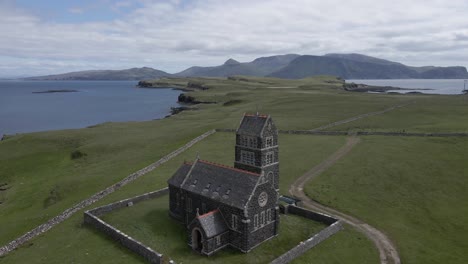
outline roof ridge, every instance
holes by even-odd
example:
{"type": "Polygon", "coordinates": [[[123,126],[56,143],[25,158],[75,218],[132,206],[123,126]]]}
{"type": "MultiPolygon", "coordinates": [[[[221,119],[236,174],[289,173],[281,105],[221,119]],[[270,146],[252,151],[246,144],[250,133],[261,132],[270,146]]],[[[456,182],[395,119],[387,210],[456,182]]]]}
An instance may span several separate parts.
{"type": "Polygon", "coordinates": [[[226,165],[213,162],[205,160],[198,160],[201,162],[206,164],[210,164],[218,167],[225,168],[231,170],[236,171],[253,175],[258,176],[260,176],[260,174],[245,170],[244,170],[237,168],[226,165]]]}
{"type": "Polygon", "coordinates": [[[219,209],[214,209],[216,210],[213,210],[204,214],[197,216],[198,219],[208,216],[217,212],[219,212],[219,209]]]}
{"type": "Polygon", "coordinates": [[[269,118],[268,117],[268,115],[264,114],[251,114],[247,113],[245,114],[244,115],[244,116],[253,117],[269,118]]]}

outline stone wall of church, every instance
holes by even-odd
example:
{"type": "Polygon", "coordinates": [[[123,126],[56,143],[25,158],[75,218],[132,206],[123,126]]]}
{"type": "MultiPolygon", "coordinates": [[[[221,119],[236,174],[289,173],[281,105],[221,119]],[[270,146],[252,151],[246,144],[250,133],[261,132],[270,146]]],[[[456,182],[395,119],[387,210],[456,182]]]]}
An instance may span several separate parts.
{"type": "Polygon", "coordinates": [[[329,226],[327,227],[311,237],[305,241],[301,242],[301,243],[282,255],[271,262],[273,264],[279,264],[288,263],[298,257],[302,255],[307,251],[320,243],[329,237],[343,229],[342,223],[337,219],[327,215],[315,212],[299,207],[292,205],[288,205],[286,212],[303,217],[316,221],[321,222],[329,226]]]}
{"type": "Polygon", "coordinates": [[[307,251],[320,243],[343,228],[341,223],[342,222],[338,221],[324,229],[310,238],[296,246],[292,249],[282,255],[271,262],[271,264],[279,264],[288,263],[305,253],[307,251]]]}
{"type": "Polygon", "coordinates": [[[168,193],[168,188],[163,188],[165,189],[158,190],[134,197],[106,205],[84,212],[84,223],[90,225],[118,242],[132,251],[140,255],[151,263],[160,264],[162,259],[162,255],[154,250],[146,246],[137,240],[133,238],[102,220],[98,216],[108,213],[114,210],[130,206],[136,203],[147,200],[159,197],[168,193]]]}

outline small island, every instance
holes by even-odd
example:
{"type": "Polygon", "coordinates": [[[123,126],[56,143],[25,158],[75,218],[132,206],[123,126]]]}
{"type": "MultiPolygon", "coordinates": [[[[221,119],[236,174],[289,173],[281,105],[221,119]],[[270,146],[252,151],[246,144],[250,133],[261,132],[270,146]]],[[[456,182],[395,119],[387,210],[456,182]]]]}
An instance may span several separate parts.
{"type": "Polygon", "coordinates": [[[47,93],[64,93],[75,92],[79,92],[76,90],[61,89],[59,90],[54,90],[38,91],[31,92],[34,93],[38,94],[47,93]]]}
{"type": "MultiPolygon", "coordinates": [[[[389,86],[379,86],[362,84],[350,83],[344,83],[343,86],[344,90],[354,92],[371,92],[384,93],[389,91],[400,90],[406,90],[410,91],[419,90],[433,90],[429,88],[405,88],[389,86]]],[[[407,92],[410,93],[422,93],[420,92],[407,92]]]]}

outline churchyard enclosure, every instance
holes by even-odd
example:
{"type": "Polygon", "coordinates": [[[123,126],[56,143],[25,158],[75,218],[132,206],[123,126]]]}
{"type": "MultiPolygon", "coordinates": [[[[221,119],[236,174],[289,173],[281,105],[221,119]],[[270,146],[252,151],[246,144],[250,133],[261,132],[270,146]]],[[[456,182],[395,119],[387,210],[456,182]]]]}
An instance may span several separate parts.
{"type": "MultiPolygon", "coordinates": [[[[468,114],[468,100],[462,96],[363,94],[344,92],[333,78],[320,78],[295,81],[245,77],[246,81],[212,80],[199,79],[211,88],[198,92],[188,93],[201,99],[217,101],[217,104],[199,104],[196,111],[186,111],[166,119],[146,122],[108,123],[84,129],[56,131],[10,136],[0,142],[0,183],[7,183],[11,188],[0,193],[0,226],[0,244],[3,245],[83,200],[164,156],[207,131],[218,128],[235,128],[243,112],[259,110],[272,115],[280,130],[309,130],[341,120],[411,102],[408,106],[381,115],[364,118],[332,129],[346,131],[447,132],[468,132],[468,122],[463,121],[468,114]],[[76,149],[88,155],[72,160],[70,155],[76,149]],[[270,87],[294,86],[287,89],[270,89],[270,87]],[[234,99],[235,103],[223,104],[234,99]]],[[[466,189],[466,164],[461,161],[453,164],[454,160],[467,160],[466,138],[400,138],[377,136],[369,138],[362,136],[362,143],[315,182],[309,195],[323,203],[361,218],[385,232],[397,245],[403,261],[415,263],[435,263],[447,259],[453,264],[467,258],[463,242],[468,236],[466,229],[459,221],[465,221],[467,194],[457,191],[461,188],[466,189]],[[366,197],[376,197],[374,190],[381,196],[370,210],[364,207],[366,197]],[[382,211],[393,216],[390,224],[375,216],[382,211]],[[386,174],[380,169],[374,167],[393,169],[395,175],[386,174]],[[406,160],[412,163],[401,168],[397,164],[406,160]],[[428,251],[441,242],[438,252],[428,251]],[[404,142],[391,148],[392,140],[404,142]],[[435,202],[436,211],[430,209],[429,202],[435,202]],[[340,178],[341,172],[346,172],[347,178],[340,178]],[[367,160],[366,166],[355,166],[367,160]],[[433,200],[431,194],[439,199],[433,200]]],[[[82,226],[82,211],[1,259],[2,263],[40,263],[87,262],[138,263],[143,261],[94,230],[82,226]]],[[[296,135],[281,135],[281,189],[284,194],[293,181],[344,143],[344,136],[296,135]]],[[[98,202],[94,207],[161,188],[167,179],[184,160],[193,160],[198,150],[203,158],[226,164],[232,164],[232,157],[224,157],[226,147],[222,146],[232,133],[216,133],[174,159],[98,202]]],[[[360,263],[376,263],[378,258],[371,242],[352,229],[347,227],[298,259],[296,263],[307,263],[313,260],[323,263],[342,263],[348,259],[358,259],[360,263]]]]}

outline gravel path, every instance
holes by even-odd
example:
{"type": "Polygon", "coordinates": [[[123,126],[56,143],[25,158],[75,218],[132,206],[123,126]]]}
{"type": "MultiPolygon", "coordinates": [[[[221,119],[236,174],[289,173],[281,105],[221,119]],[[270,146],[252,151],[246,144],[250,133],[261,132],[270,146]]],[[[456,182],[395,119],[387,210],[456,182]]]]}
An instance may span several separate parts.
{"type": "Polygon", "coordinates": [[[360,142],[359,138],[355,136],[349,136],[344,146],[343,146],[321,163],[314,167],[299,178],[292,184],[289,190],[290,194],[302,200],[304,206],[317,211],[325,213],[337,218],[354,227],[360,232],[367,236],[376,246],[379,252],[381,264],[400,264],[400,258],[395,246],[392,242],[383,232],[356,218],[320,204],[312,200],[306,196],[303,190],[305,184],[310,180],[323,172],[351,151],[354,146],[360,142]]]}

